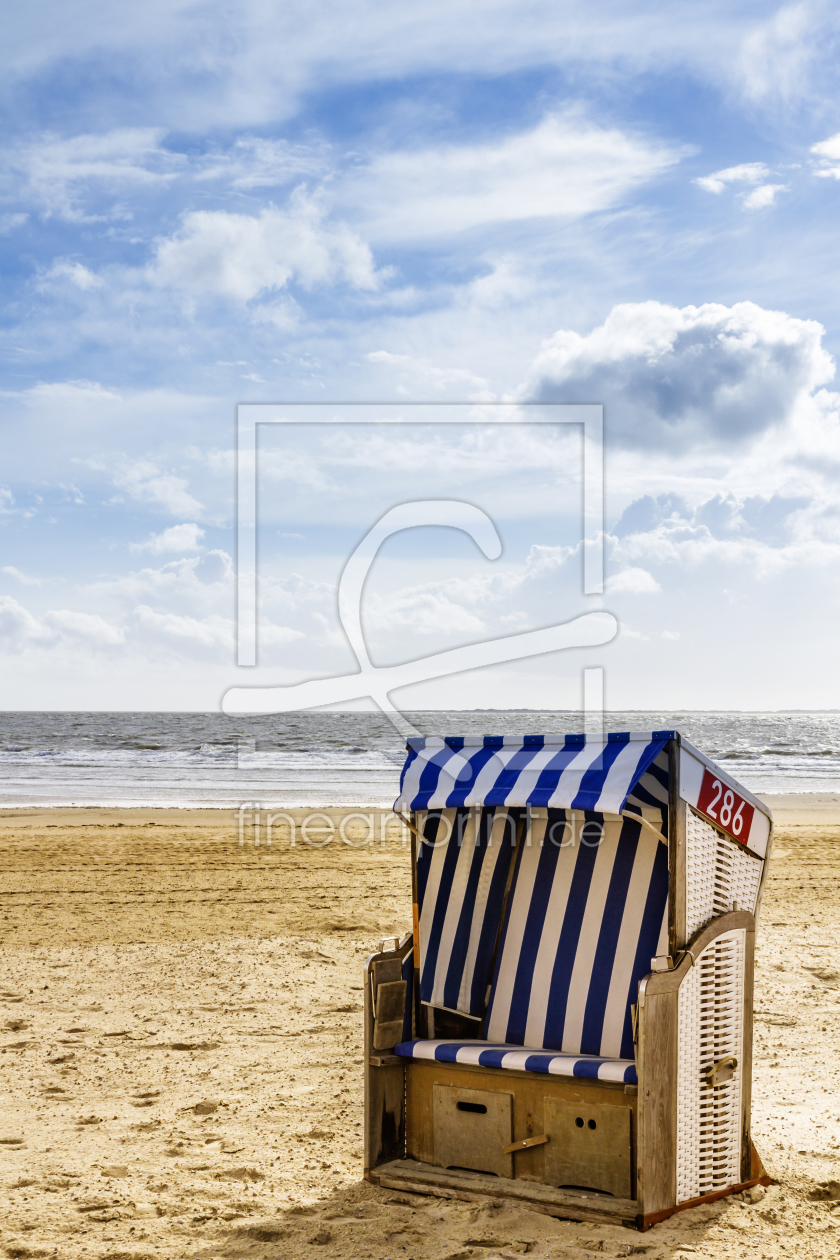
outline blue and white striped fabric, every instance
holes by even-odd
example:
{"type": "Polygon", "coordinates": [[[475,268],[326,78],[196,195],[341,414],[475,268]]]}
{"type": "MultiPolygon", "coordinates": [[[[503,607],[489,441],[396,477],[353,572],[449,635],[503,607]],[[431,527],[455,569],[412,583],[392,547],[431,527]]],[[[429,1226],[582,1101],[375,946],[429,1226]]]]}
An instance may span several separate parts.
{"type": "Polygon", "coordinates": [[[669,780],[668,754],[663,750],[655,758],[641,777],[636,781],[627,797],[622,813],[626,816],[631,814],[638,817],[665,837],[668,833],[669,780]]]}
{"type": "Polygon", "coordinates": [[[394,810],[429,810],[470,806],[519,807],[527,806],[589,810],[620,815],[633,789],[664,750],[673,731],[647,733],[611,733],[605,738],[585,735],[416,738],[408,739],[408,752],[402,773],[400,793],[394,810]]]}
{"type": "Polygon", "coordinates": [[[410,1058],[574,1077],[638,1084],[635,1061],[568,1054],[548,1053],[520,1046],[481,1041],[424,1040],[401,1043],[394,1048],[397,1055],[410,1058]]]}
{"type": "Polygon", "coordinates": [[[514,850],[519,814],[501,807],[481,810],[442,810],[417,817],[418,829],[424,838],[417,855],[417,882],[420,952],[420,995],[423,1002],[481,1019],[484,1014],[494,951],[500,923],[506,884],[514,850]]]}
{"type": "Polygon", "coordinates": [[[531,820],[530,843],[520,845],[484,1035],[501,1043],[614,1059],[632,1059],[634,1054],[630,1006],[637,1001],[638,981],[650,971],[651,957],[667,952],[668,846],[638,821],[550,810],[531,820]]]}

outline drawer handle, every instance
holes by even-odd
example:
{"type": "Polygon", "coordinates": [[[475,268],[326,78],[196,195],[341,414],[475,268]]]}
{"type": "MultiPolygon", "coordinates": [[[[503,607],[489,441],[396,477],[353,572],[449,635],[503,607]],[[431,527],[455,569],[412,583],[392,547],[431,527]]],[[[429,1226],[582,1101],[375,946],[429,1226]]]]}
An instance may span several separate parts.
{"type": "Polygon", "coordinates": [[[549,1139],[549,1135],[540,1135],[520,1140],[502,1148],[504,1153],[514,1153],[517,1151],[537,1146],[546,1143],[549,1139]]]}

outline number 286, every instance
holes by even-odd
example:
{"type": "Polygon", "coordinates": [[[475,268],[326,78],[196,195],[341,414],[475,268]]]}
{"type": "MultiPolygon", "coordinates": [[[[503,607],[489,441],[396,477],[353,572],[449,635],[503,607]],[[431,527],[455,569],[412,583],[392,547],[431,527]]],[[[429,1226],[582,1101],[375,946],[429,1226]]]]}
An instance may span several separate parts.
{"type": "Polygon", "coordinates": [[[719,779],[714,779],[712,783],[712,795],[705,809],[706,814],[736,836],[740,835],[744,823],[743,812],[746,802],[734,793],[732,789],[725,788],[719,779]]]}

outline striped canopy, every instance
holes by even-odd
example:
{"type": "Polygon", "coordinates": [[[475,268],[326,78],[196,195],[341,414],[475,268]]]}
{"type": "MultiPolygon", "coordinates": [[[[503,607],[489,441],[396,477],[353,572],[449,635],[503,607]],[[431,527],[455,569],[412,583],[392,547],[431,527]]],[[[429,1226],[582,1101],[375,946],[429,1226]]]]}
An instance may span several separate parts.
{"type": "Polygon", "coordinates": [[[642,733],[611,733],[606,736],[585,735],[547,736],[534,735],[409,738],[395,810],[431,810],[455,807],[542,807],[587,810],[620,815],[637,784],[674,735],[673,730],[642,733]]]}

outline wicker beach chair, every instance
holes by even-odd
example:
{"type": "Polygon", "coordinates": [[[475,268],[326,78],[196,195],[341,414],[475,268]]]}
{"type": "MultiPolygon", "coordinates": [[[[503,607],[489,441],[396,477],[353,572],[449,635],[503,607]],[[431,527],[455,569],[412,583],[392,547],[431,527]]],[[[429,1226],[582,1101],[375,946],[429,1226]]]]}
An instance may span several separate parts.
{"type": "Polygon", "coordinates": [[[674,731],[638,734],[410,739],[396,808],[411,828],[415,917],[413,930],[367,960],[365,992],[365,1176],[381,1185],[455,1198],[507,1197],[567,1219],[617,1221],[644,1229],[684,1208],[769,1181],[750,1139],[754,932],[773,828],[769,810],[674,731]]]}

